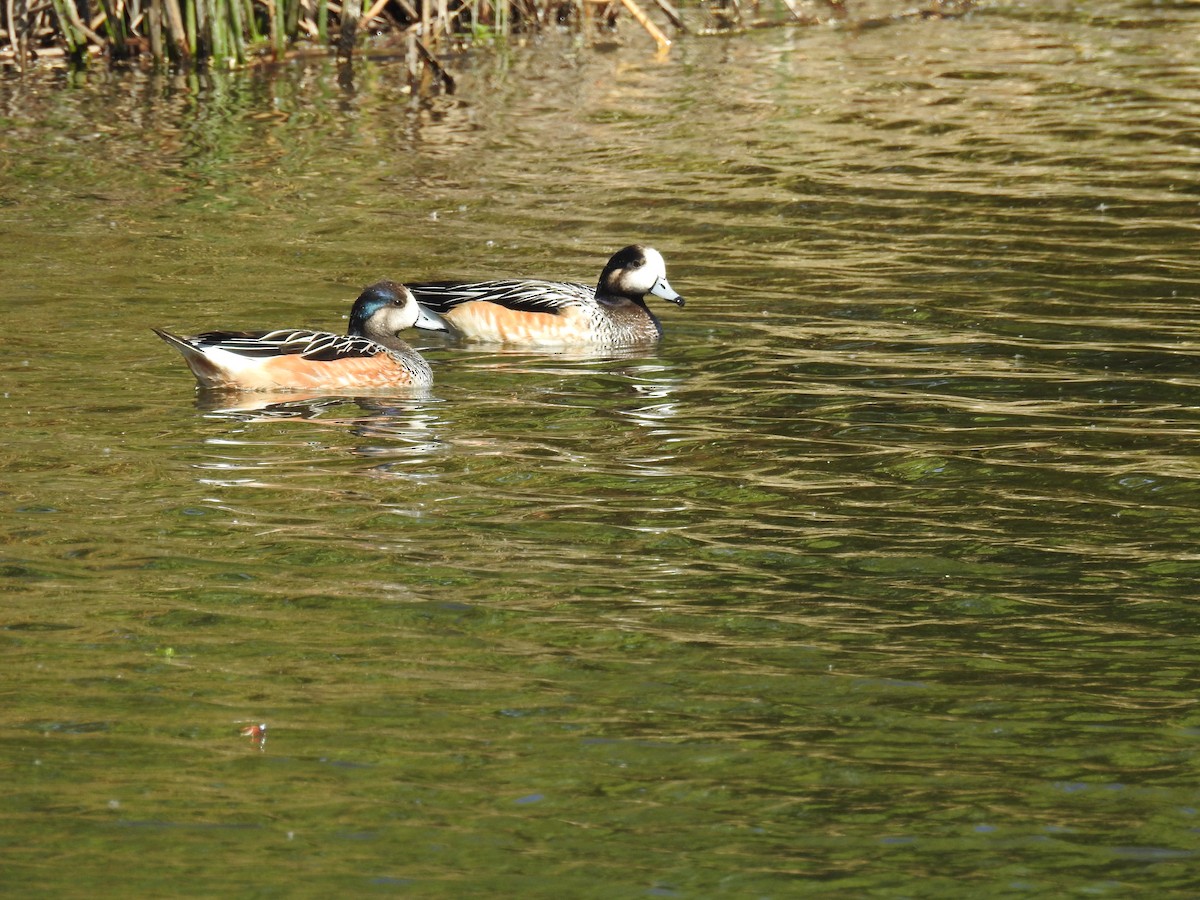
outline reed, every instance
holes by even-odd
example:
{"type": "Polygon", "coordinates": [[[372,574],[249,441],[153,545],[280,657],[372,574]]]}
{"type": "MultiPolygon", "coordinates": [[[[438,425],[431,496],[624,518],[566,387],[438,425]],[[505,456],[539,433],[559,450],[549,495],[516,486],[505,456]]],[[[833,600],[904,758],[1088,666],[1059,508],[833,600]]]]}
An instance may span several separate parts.
{"type": "MultiPolygon", "coordinates": [[[[403,47],[413,79],[453,90],[454,80],[442,63],[448,50],[552,27],[575,27],[591,36],[598,29],[612,28],[623,9],[664,54],[673,42],[663,28],[689,31],[681,14],[669,0],[368,0],[228,0],[96,0],[98,9],[89,9],[89,0],[0,0],[0,62],[23,68],[45,58],[66,58],[75,67],[85,67],[95,59],[183,69],[208,66],[232,68],[278,60],[297,53],[334,51],[348,60],[360,45],[360,34],[380,35],[391,48],[403,47]],[[665,17],[668,23],[660,27],[647,13],[647,8],[665,17]]],[[[693,32],[700,35],[779,25],[808,25],[832,21],[866,28],[911,16],[956,16],[969,12],[977,0],[931,0],[915,11],[910,4],[884,20],[853,19],[854,0],[699,0],[693,32]]]]}

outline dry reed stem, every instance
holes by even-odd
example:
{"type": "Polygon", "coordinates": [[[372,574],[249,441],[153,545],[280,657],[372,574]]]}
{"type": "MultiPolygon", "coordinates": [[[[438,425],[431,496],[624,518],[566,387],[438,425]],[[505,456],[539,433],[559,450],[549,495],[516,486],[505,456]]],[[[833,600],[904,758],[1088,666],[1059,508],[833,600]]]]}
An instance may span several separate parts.
{"type": "Polygon", "coordinates": [[[671,42],[666,36],[641,9],[634,0],[621,0],[623,6],[632,14],[635,19],[649,34],[656,42],[661,52],[670,49],[671,42]]]}
{"type": "MultiPolygon", "coordinates": [[[[686,32],[687,30],[686,24],[678,11],[668,0],[655,0],[656,4],[660,9],[668,18],[676,29],[686,32]]],[[[784,0],[786,4],[792,0],[784,0]]]]}

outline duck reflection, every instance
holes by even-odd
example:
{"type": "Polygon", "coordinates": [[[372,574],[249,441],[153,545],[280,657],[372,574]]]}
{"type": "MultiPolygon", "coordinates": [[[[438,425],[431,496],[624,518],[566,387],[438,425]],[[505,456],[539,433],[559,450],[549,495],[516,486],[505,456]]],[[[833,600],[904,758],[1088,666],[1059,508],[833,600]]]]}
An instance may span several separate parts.
{"type": "Polygon", "coordinates": [[[300,461],[295,452],[303,446],[311,448],[311,436],[298,443],[274,440],[265,442],[250,429],[264,424],[289,422],[338,430],[353,437],[342,452],[373,461],[373,467],[388,466],[379,460],[403,458],[407,462],[436,455],[446,447],[435,435],[442,422],[437,406],[440,402],[426,393],[419,396],[388,394],[340,396],[261,392],[241,393],[201,392],[196,402],[207,418],[230,421],[240,426],[217,436],[211,436],[205,443],[222,447],[220,460],[198,466],[202,469],[286,470],[300,461]],[[227,455],[231,446],[255,447],[254,453],[248,458],[232,459],[227,455]]]}
{"type": "Polygon", "coordinates": [[[330,395],[326,393],[308,393],[292,391],[260,391],[250,392],[203,390],[197,392],[196,407],[213,418],[228,418],[243,421],[269,420],[293,418],[310,420],[327,416],[330,412],[355,407],[369,416],[384,417],[405,413],[431,398],[429,391],[418,389],[399,396],[392,392],[376,395],[330,395]]]}
{"type": "Polygon", "coordinates": [[[287,473],[311,475],[315,448],[326,462],[352,458],[366,464],[360,473],[383,478],[438,480],[475,460],[499,458],[532,471],[544,468],[549,460],[574,458],[581,468],[602,468],[629,467],[643,474],[666,472],[677,452],[676,444],[686,440],[686,405],[679,395],[691,378],[682,368],[642,350],[539,352],[492,349],[458,349],[447,359],[436,397],[424,390],[357,392],[351,395],[295,392],[200,392],[195,403],[207,419],[231,423],[205,440],[216,456],[198,468],[258,478],[269,469],[276,484],[287,473]],[[606,418],[620,425],[604,430],[599,445],[581,445],[572,438],[576,424],[606,418]]]}

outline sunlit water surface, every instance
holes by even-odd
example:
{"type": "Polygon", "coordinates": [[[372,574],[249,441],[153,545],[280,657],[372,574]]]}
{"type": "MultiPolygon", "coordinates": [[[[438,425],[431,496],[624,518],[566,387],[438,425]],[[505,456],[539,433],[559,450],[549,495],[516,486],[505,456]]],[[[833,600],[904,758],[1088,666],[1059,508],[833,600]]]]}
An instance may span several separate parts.
{"type": "Polygon", "coordinates": [[[1191,894],[1198,885],[1200,394],[1196,254],[1200,232],[1200,8],[1115,1],[1000,5],[959,21],[918,21],[861,33],[805,28],[679,42],[664,64],[632,29],[616,52],[585,50],[566,39],[458,61],[459,94],[414,101],[395,62],[359,62],[351,82],[324,61],[191,81],[102,73],[0,80],[1,514],[0,886],[27,895],[341,895],[374,891],[431,896],[894,896],[1191,894]],[[344,325],[350,299],[370,280],[513,274],[594,279],[611,251],[635,240],[659,247],[687,308],[659,304],[667,335],[660,348],[620,356],[570,357],[422,341],[438,379],[428,396],[227,400],[198,397],[183,363],[148,330],[344,325]],[[262,748],[238,730],[267,722],[262,748]]]}

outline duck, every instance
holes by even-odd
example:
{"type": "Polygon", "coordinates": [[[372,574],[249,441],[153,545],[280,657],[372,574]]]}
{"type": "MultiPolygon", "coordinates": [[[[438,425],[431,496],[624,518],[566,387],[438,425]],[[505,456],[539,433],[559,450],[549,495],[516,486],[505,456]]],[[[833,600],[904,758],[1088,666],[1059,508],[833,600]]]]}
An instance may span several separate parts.
{"type": "Polygon", "coordinates": [[[685,300],[667,281],[664,258],[655,248],[634,244],[621,249],[609,259],[594,289],[581,283],[526,279],[406,282],[420,305],[446,323],[451,334],[469,341],[510,344],[531,347],[626,347],[659,342],[663,326],[645,304],[649,293],[683,307],[685,300]]]}
{"type": "Polygon", "coordinates": [[[153,331],[181,354],[203,389],[230,391],[301,391],[355,388],[429,387],[433,382],[431,367],[419,353],[398,337],[401,332],[416,325],[427,330],[447,330],[446,324],[418,304],[412,292],[403,285],[390,281],[380,281],[364,289],[352,306],[347,335],[303,329],[281,329],[269,331],[214,331],[192,336],[180,336],[156,327],[153,331]]]}

